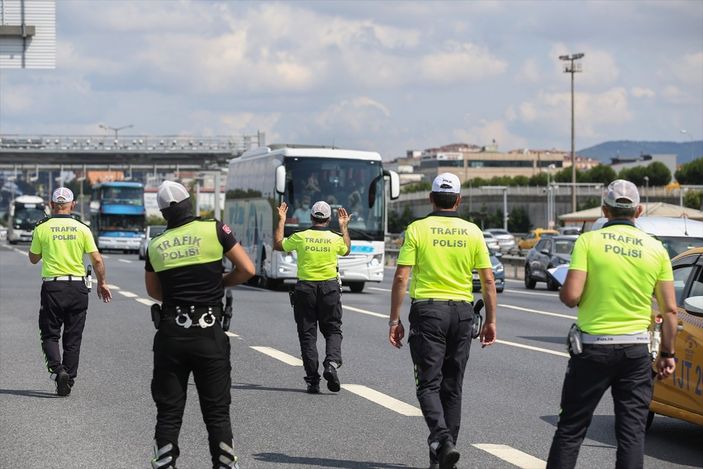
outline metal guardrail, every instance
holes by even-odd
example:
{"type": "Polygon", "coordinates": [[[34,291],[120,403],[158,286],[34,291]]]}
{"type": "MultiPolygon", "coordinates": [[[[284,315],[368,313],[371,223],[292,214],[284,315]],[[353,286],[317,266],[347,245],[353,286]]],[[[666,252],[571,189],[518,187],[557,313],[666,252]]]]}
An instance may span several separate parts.
{"type": "MultiPolygon", "coordinates": [[[[501,255],[500,260],[504,266],[506,278],[517,279],[523,279],[524,277],[525,256],[505,255],[501,255]]],[[[387,246],[385,250],[385,260],[386,266],[395,266],[397,258],[400,249],[396,247],[389,247],[387,246]]]]}
{"type": "Polygon", "coordinates": [[[111,152],[115,151],[141,153],[178,153],[195,151],[199,153],[239,153],[248,149],[256,140],[248,136],[218,136],[210,137],[171,135],[158,136],[150,135],[126,135],[117,137],[106,135],[58,135],[54,136],[0,135],[0,152],[6,151],[35,153],[40,152],[59,152],[80,153],[111,152]]]}

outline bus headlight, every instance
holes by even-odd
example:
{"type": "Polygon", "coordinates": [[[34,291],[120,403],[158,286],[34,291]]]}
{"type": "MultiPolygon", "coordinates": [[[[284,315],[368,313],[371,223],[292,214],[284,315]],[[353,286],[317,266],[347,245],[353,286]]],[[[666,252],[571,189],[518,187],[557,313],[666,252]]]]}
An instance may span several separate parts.
{"type": "Polygon", "coordinates": [[[380,266],[383,260],[383,254],[377,254],[372,256],[368,263],[369,268],[370,267],[375,267],[380,266]]]}

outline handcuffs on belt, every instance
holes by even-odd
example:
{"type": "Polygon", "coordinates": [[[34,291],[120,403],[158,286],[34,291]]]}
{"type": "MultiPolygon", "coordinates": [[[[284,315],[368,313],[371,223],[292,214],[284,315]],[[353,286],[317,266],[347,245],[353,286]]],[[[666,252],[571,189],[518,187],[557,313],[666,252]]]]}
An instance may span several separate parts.
{"type": "MultiPolygon", "coordinates": [[[[190,328],[192,326],[193,322],[189,314],[183,311],[180,306],[175,306],[176,314],[175,321],[177,325],[186,329],[190,328]]],[[[215,323],[216,318],[212,313],[212,307],[208,307],[208,311],[200,316],[197,324],[202,328],[212,327],[215,323]]],[[[195,306],[191,305],[189,308],[191,314],[195,313],[195,306]]]]}

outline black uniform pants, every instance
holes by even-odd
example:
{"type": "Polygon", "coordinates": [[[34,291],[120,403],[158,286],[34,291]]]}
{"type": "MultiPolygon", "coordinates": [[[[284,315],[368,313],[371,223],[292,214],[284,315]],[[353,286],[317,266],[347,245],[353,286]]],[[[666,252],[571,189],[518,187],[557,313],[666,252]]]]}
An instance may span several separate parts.
{"type": "Polygon", "coordinates": [[[615,427],[617,442],[616,468],[643,468],[643,461],[646,420],[652,395],[652,367],[647,345],[590,345],[585,343],[583,353],[570,358],[563,386],[559,420],[550,451],[547,468],[562,469],[575,467],[580,447],[591,421],[594,411],[605,391],[610,387],[614,403],[615,427]]]}
{"type": "Polygon", "coordinates": [[[208,440],[214,468],[220,453],[218,448],[220,442],[232,445],[232,433],[230,417],[231,385],[230,341],[218,323],[208,328],[193,327],[185,329],[175,324],[175,319],[163,319],[154,339],[154,369],[151,390],[157,409],[157,421],[155,429],[155,439],[159,448],[171,443],[174,447],[172,454],[175,460],[179,454],[178,441],[186,399],[188,380],[192,371],[197,390],[204,421],[208,432],[208,440]]]}
{"type": "Polygon", "coordinates": [[[294,313],[301,350],[302,359],[306,375],[305,381],[309,383],[319,382],[320,376],[318,371],[319,363],[317,347],[317,328],[319,322],[319,328],[326,341],[326,352],[322,367],[326,367],[330,361],[342,366],[341,346],[342,338],[342,317],[341,294],[339,283],[336,279],[315,282],[311,281],[298,281],[295,287],[294,304],[294,313]]]}
{"type": "Polygon", "coordinates": [[[461,419],[462,387],[464,374],[470,350],[473,315],[471,303],[451,301],[438,302],[416,302],[412,304],[409,317],[410,329],[408,340],[415,372],[417,398],[430,433],[428,443],[438,442],[442,443],[448,439],[456,443],[460,427],[461,419]]]}
{"type": "Polygon", "coordinates": [[[42,283],[41,294],[41,304],[39,314],[39,324],[41,343],[48,371],[55,374],[61,367],[69,374],[71,385],[77,376],[81,343],[87,312],[89,291],[82,281],[47,281],[42,283]],[[59,339],[62,339],[63,353],[63,360],[59,345],[59,339]],[[61,332],[63,326],[63,337],[61,332]]]}

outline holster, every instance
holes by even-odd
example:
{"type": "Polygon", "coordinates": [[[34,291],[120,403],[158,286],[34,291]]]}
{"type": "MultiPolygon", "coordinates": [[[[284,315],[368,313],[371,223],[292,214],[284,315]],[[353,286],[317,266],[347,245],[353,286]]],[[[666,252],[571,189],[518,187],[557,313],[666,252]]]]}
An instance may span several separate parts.
{"type": "Polygon", "coordinates": [[[568,334],[567,339],[567,344],[569,353],[573,356],[580,355],[583,351],[582,337],[582,333],[575,322],[571,327],[568,334]]]}
{"type": "Polygon", "coordinates": [[[151,313],[152,322],[154,323],[155,329],[159,329],[160,322],[161,318],[161,307],[159,304],[155,303],[153,304],[152,304],[150,309],[151,313]]]}
{"type": "Polygon", "coordinates": [[[295,304],[295,288],[293,285],[290,289],[289,287],[288,295],[289,293],[289,300],[292,308],[295,304]]]}
{"type": "Polygon", "coordinates": [[[230,326],[231,322],[233,307],[233,298],[231,290],[227,290],[226,294],[226,298],[225,307],[222,314],[222,324],[221,324],[223,331],[228,331],[230,326]]]}
{"type": "Polygon", "coordinates": [[[474,316],[472,326],[472,330],[471,335],[473,339],[479,338],[483,327],[483,322],[484,320],[481,311],[484,307],[484,303],[483,299],[480,299],[475,303],[473,312],[474,316]]]}

